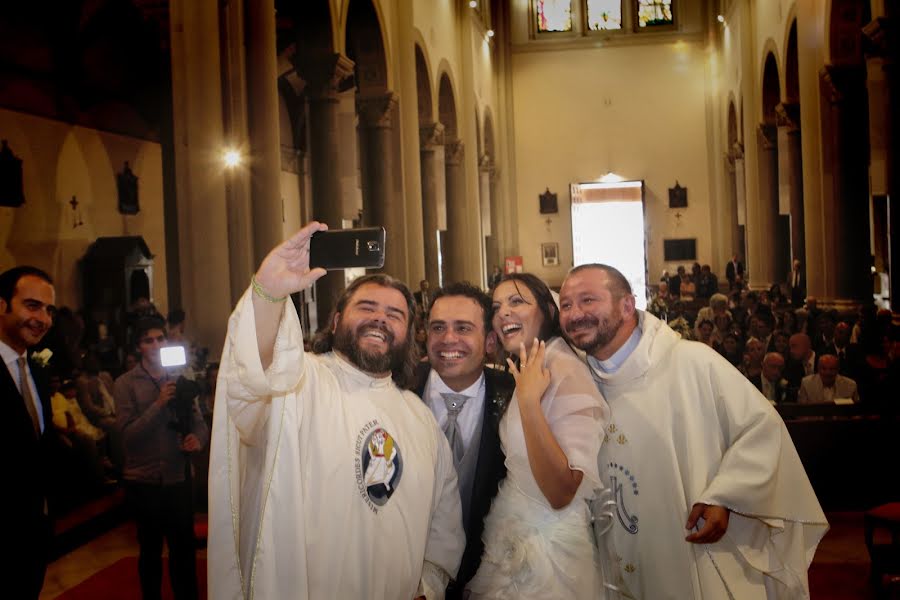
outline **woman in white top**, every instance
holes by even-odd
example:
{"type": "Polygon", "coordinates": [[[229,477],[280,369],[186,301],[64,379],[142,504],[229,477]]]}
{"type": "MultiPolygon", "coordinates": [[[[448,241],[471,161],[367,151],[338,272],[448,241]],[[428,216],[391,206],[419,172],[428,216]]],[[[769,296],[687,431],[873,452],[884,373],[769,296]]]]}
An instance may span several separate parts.
{"type": "Polygon", "coordinates": [[[587,503],[602,486],[598,473],[597,458],[610,410],[592,380],[588,369],[561,337],[557,307],[547,286],[531,274],[508,274],[493,290],[493,328],[507,354],[520,357],[517,362],[508,359],[517,387],[500,424],[500,436],[508,471],[486,519],[484,535],[485,549],[479,570],[467,586],[472,599],[542,598],[593,599],[599,597],[602,588],[587,503]]]}

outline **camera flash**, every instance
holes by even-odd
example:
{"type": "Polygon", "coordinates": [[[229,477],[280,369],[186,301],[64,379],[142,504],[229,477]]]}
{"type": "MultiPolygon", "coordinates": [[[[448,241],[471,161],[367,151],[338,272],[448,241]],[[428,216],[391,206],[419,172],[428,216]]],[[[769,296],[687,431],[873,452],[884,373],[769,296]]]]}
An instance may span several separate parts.
{"type": "Polygon", "coordinates": [[[168,346],[160,349],[160,359],[162,367],[169,367],[182,366],[186,364],[186,356],[184,346],[168,346]]]}

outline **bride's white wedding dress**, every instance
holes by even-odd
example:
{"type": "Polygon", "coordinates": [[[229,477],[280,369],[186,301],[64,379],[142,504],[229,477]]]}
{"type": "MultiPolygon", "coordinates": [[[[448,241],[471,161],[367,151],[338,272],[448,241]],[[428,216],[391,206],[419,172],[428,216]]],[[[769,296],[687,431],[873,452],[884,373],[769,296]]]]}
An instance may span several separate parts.
{"type": "Polygon", "coordinates": [[[502,483],[486,520],[484,533],[485,549],[479,570],[467,586],[472,600],[503,599],[595,599],[600,597],[602,586],[587,502],[602,485],[598,473],[597,457],[609,416],[609,408],[594,384],[587,367],[560,338],[554,338],[546,345],[545,364],[551,375],[551,382],[541,401],[542,411],[559,445],[565,452],[570,468],[584,472],[582,482],[571,504],[559,510],[553,509],[540,490],[530,468],[517,398],[515,394],[500,424],[500,438],[506,456],[507,476],[502,483]]]}

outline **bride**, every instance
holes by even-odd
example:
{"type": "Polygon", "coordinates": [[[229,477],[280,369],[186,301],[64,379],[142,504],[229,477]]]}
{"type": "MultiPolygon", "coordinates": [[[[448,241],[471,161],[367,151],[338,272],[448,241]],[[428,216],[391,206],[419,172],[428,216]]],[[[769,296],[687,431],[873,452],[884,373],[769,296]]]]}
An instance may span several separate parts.
{"type": "Polygon", "coordinates": [[[600,597],[602,587],[587,502],[601,486],[596,459],[610,412],[585,366],[561,337],[557,307],[547,286],[532,274],[507,274],[493,290],[493,328],[507,354],[518,355],[518,362],[507,359],[516,382],[516,390],[499,427],[508,472],[486,518],[484,534],[485,550],[479,570],[467,586],[471,599],[548,598],[592,599],[600,597]]]}

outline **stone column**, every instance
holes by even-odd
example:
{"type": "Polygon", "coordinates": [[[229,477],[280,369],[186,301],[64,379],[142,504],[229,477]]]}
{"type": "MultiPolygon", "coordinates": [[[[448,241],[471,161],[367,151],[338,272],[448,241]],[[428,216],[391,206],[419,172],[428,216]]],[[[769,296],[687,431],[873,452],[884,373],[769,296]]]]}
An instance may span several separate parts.
{"type": "Polygon", "coordinates": [[[403,200],[399,195],[394,193],[394,184],[398,163],[393,142],[393,115],[397,102],[397,97],[392,91],[382,95],[357,98],[357,109],[361,144],[360,153],[360,164],[362,175],[363,221],[366,226],[383,226],[386,231],[386,247],[384,272],[404,280],[406,268],[405,247],[406,227],[403,200]]]}
{"type": "Polygon", "coordinates": [[[479,187],[481,235],[481,242],[483,246],[482,256],[484,261],[483,269],[484,281],[479,282],[483,286],[487,286],[487,280],[492,270],[492,264],[498,264],[497,254],[492,247],[493,225],[492,221],[493,205],[494,201],[493,194],[494,164],[491,155],[485,154],[479,158],[479,187]]]}
{"type": "Polygon", "coordinates": [[[444,155],[444,127],[440,122],[420,128],[420,152],[424,250],[425,258],[425,278],[435,287],[441,281],[439,255],[438,232],[447,228],[446,187],[446,179],[444,155]]]}
{"type": "MultiPolygon", "coordinates": [[[[737,171],[738,153],[736,149],[731,149],[724,154],[726,189],[728,195],[729,211],[728,226],[730,231],[731,245],[728,251],[729,252],[728,261],[733,253],[743,258],[745,254],[744,250],[741,246],[741,237],[740,228],[744,218],[739,213],[737,182],[737,171]]],[[[735,147],[739,146],[736,142],[735,147]]]]}
{"type": "Polygon", "coordinates": [[[900,234],[900,204],[898,198],[897,178],[900,173],[900,152],[897,147],[900,137],[900,120],[894,113],[893,106],[900,98],[900,83],[896,74],[896,62],[898,51],[895,32],[897,7],[894,7],[895,14],[877,16],[862,29],[871,42],[866,58],[868,74],[867,78],[872,156],[870,169],[873,194],[884,195],[887,200],[888,221],[885,225],[892,243],[879,254],[887,256],[888,267],[893,267],[889,272],[890,298],[894,325],[900,324],[900,274],[894,274],[900,263],[900,245],[895,238],[900,234]]]}
{"type": "Polygon", "coordinates": [[[760,242],[756,265],[751,273],[750,288],[756,290],[767,289],[776,280],[777,264],[776,244],[774,242],[777,225],[778,206],[777,149],[776,128],[772,125],[760,124],[757,129],[758,157],[758,197],[755,201],[751,200],[750,206],[754,206],[755,211],[748,210],[748,215],[756,213],[756,220],[749,223],[749,228],[757,227],[752,236],[760,242]]]}
{"type": "Polygon", "coordinates": [[[465,250],[466,244],[471,242],[469,234],[466,230],[467,225],[466,210],[466,182],[464,160],[465,154],[463,141],[456,140],[445,143],[446,192],[447,214],[447,229],[446,242],[442,249],[444,283],[448,283],[466,280],[465,250]]]}
{"type": "Polygon", "coordinates": [[[737,226],[737,235],[735,239],[734,252],[745,262],[745,274],[749,268],[749,258],[746,238],[747,232],[746,172],[745,168],[744,149],[742,142],[735,142],[731,151],[734,160],[736,216],[737,226]]]}
{"type": "MultiPolygon", "coordinates": [[[[341,152],[338,135],[338,94],[351,88],[354,62],[340,54],[301,57],[294,63],[298,73],[307,83],[306,89],[308,104],[310,170],[313,212],[313,219],[326,223],[333,229],[341,228],[343,219],[347,217],[344,210],[340,176],[338,166],[341,152]]],[[[331,271],[316,283],[317,314],[319,327],[324,321],[344,286],[344,271],[331,271]]]]}
{"type": "Polygon", "coordinates": [[[865,69],[857,66],[828,66],[821,70],[823,134],[823,168],[827,181],[823,188],[824,224],[823,235],[827,245],[825,266],[826,274],[823,304],[834,306],[840,310],[853,310],[861,302],[871,302],[872,285],[870,271],[869,208],[867,103],[865,91],[865,69]]]}
{"type": "Polygon", "coordinates": [[[807,267],[805,257],[805,228],[803,191],[801,134],[799,126],[799,104],[782,103],[776,106],[778,134],[779,178],[779,202],[781,213],[785,215],[785,208],[790,216],[790,238],[791,260],[800,260],[805,271],[807,267]]]}
{"type": "Polygon", "coordinates": [[[247,36],[248,130],[249,134],[250,158],[249,162],[252,206],[254,259],[258,266],[271,249],[282,241],[282,197],[280,181],[280,159],[279,112],[277,84],[275,7],[274,0],[261,0],[250,3],[246,8],[247,36]]]}
{"type": "MultiPolygon", "coordinates": [[[[198,345],[208,347],[212,360],[219,356],[224,340],[227,320],[231,311],[230,255],[224,172],[221,160],[224,143],[218,4],[185,0],[173,0],[169,5],[171,45],[173,124],[175,134],[175,186],[177,202],[182,305],[192,323],[192,332],[198,345]]],[[[240,287],[247,282],[233,282],[240,287]]]]}
{"type": "MultiPolygon", "coordinates": [[[[227,147],[242,150],[246,148],[249,137],[247,123],[247,89],[246,69],[247,57],[245,52],[244,5],[243,0],[234,0],[222,5],[221,30],[224,36],[222,69],[224,97],[223,102],[224,133],[227,147]]],[[[231,301],[235,305],[249,284],[250,277],[259,265],[254,255],[253,242],[254,237],[250,181],[250,171],[247,164],[248,157],[244,156],[245,163],[225,170],[226,199],[229,245],[229,270],[232,284],[231,301]]]]}

